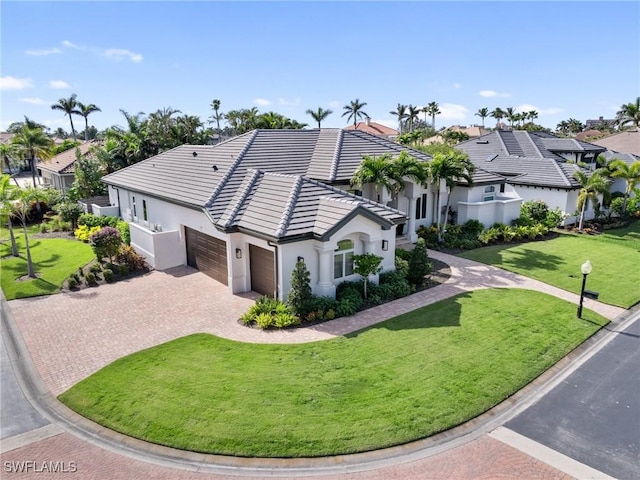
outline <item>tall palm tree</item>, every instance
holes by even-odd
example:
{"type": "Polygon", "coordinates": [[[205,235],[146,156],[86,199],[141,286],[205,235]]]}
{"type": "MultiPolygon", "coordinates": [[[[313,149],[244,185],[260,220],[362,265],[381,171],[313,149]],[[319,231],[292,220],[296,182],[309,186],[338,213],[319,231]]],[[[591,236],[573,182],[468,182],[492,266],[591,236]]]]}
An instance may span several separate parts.
{"type": "Polygon", "coordinates": [[[422,110],[422,109],[416,106],[414,107],[413,105],[409,104],[407,114],[407,119],[409,126],[409,132],[413,131],[414,125],[414,123],[418,121],[419,119],[419,114],[422,110]]]}
{"type": "Polygon", "coordinates": [[[343,106],[344,111],[341,117],[347,116],[347,122],[350,122],[353,118],[353,123],[355,128],[358,119],[369,116],[361,109],[368,104],[365,102],[360,102],[357,98],[349,103],[351,104],[343,106]]]}
{"type": "Polygon", "coordinates": [[[399,129],[399,133],[403,135],[403,131],[404,121],[407,116],[407,111],[406,113],[407,106],[399,103],[397,105],[396,111],[390,111],[389,113],[397,117],[399,129]]]}
{"type": "Polygon", "coordinates": [[[97,112],[101,112],[101,109],[94,104],[90,104],[86,105],[81,102],[77,102],[77,109],[73,112],[82,116],[85,120],[85,142],[89,141],[89,137],[88,116],[92,113],[97,112]]]}
{"type": "Polygon", "coordinates": [[[439,108],[439,104],[437,102],[433,101],[428,103],[428,105],[424,108],[424,112],[430,115],[431,119],[431,125],[434,130],[435,130],[435,119],[436,115],[440,114],[441,112],[439,108]]]}
{"type": "Polygon", "coordinates": [[[29,200],[20,192],[18,199],[13,205],[12,213],[18,216],[22,224],[25,245],[27,265],[27,275],[31,278],[37,278],[34,267],[31,255],[29,241],[27,226],[28,217],[31,209],[29,200]]]}
{"type": "Polygon", "coordinates": [[[527,116],[531,123],[533,123],[535,119],[537,119],[539,115],[537,111],[536,110],[532,110],[528,112],[527,111],[527,116]]]}
{"type": "Polygon", "coordinates": [[[220,121],[224,118],[224,114],[223,114],[219,112],[221,104],[221,101],[218,99],[214,99],[211,104],[211,108],[215,111],[212,117],[215,122],[216,122],[216,131],[219,135],[220,133],[220,121]]]}
{"type": "Polygon", "coordinates": [[[11,163],[13,159],[19,155],[19,150],[17,145],[10,143],[0,143],[0,158],[1,162],[5,165],[10,174],[12,174],[11,167],[11,163]]]}
{"type": "Polygon", "coordinates": [[[564,120],[560,122],[559,122],[556,127],[556,131],[562,133],[560,134],[566,135],[569,131],[569,125],[568,121],[564,120]]]}
{"type": "Polygon", "coordinates": [[[74,93],[68,98],[62,98],[58,100],[58,103],[51,105],[52,110],[58,110],[62,111],[69,116],[71,127],[73,139],[75,141],[77,140],[76,133],[73,122],[72,115],[78,113],[76,109],[78,105],[76,99],[77,95],[74,93]]]}
{"type": "Polygon", "coordinates": [[[17,145],[22,155],[29,160],[30,167],[31,167],[33,186],[36,187],[36,158],[44,160],[51,158],[53,154],[54,143],[52,139],[47,136],[42,129],[32,129],[25,126],[10,140],[13,144],[17,145]]]}
{"type": "Polygon", "coordinates": [[[630,123],[636,127],[640,127],[640,97],[637,97],[635,102],[631,102],[627,104],[622,105],[617,113],[617,123],[622,130],[626,125],[630,123]]]}
{"type": "Polygon", "coordinates": [[[391,171],[391,162],[392,158],[390,153],[386,153],[379,156],[374,156],[364,155],[361,163],[354,173],[350,181],[351,185],[361,188],[367,184],[373,184],[376,194],[376,201],[380,201],[380,193],[381,189],[386,189],[389,193],[393,193],[393,186],[394,182],[390,175],[391,171]]]}
{"type": "Polygon", "coordinates": [[[7,220],[8,227],[10,236],[12,255],[16,257],[20,255],[19,254],[16,242],[11,219],[15,201],[19,198],[20,192],[19,188],[14,187],[10,185],[10,175],[2,175],[0,178],[0,217],[7,220]]]}
{"type": "Polygon", "coordinates": [[[318,126],[318,128],[321,128],[321,122],[325,120],[329,115],[333,113],[333,111],[329,109],[325,110],[321,107],[317,107],[319,108],[315,111],[310,109],[306,110],[306,113],[310,115],[317,122],[318,126]]]}
{"type": "Polygon", "coordinates": [[[610,161],[607,167],[610,172],[610,177],[623,179],[626,183],[625,195],[624,196],[622,211],[623,215],[626,211],[626,207],[629,196],[640,182],[640,160],[635,162],[630,165],[620,159],[614,159],[610,161]]]}
{"type": "Polygon", "coordinates": [[[440,223],[442,214],[438,211],[436,222],[438,233],[438,240],[442,242],[442,234],[446,229],[451,194],[458,181],[465,180],[471,187],[472,183],[472,177],[475,167],[469,159],[467,154],[451,147],[435,146],[434,149],[433,159],[429,164],[429,175],[432,182],[435,186],[437,194],[436,205],[440,205],[440,186],[443,180],[447,188],[447,196],[444,219],[442,227],[440,223]]]}
{"type": "Polygon", "coordinates": [[[418,160],[414,157],[410,155],[405,151],[402,151],[397,158],[391,160],[389,166],[387,173],[388,178],[392,181],[392,194],[395,208],[397,207],[398,195],[406,188],[405,180],[407,178],[420,185],[427,183],[429,177],[428,164],[418,160]]]}
{"type": "Polygon", "coordinates": [[[505,116],[509,122],[511,127],[513,128],[513,126],[516,116],[515,108],[513,107],[507,107],[505,111],[505,116]]]}
{"type": "Polygon", "coordinates": [[[576,171],[573,176],[582,186],[579,192],[577,200],[577,206],[580,210],[580,217],[578,230],[582,232],[585,210],[589,200],[595,205],[599,205],[599,195],[603,195],[605,198],[608,197],[609,191],[610,181],[607,177],[604,169],[598,169],[591,173],[581,170],[576,171]]]}
{"type": "Polygon", "coordinates": [[[496,107],[490,114],[490,116],[496,119],[496,129],[499,129],[500,125],[500,121],[505,117],[505,113],[500,107],[496,107]]]}
{"type": "Polygon", "coordinates": [[[568,121],[568,127],[570,132],[574,134],[576,134],[582,132],[584,128],[584,126],[581,121],[578,120],[571,117],[568,121]]]}
{"type": "Polygon", "coordinates": [[[484,107],[482,108],[481,108],[473,115],[479,116],[481,119],[483,129],[485,126],[485,118],[489,116],[489,112],[488,108],[484,107]]]}

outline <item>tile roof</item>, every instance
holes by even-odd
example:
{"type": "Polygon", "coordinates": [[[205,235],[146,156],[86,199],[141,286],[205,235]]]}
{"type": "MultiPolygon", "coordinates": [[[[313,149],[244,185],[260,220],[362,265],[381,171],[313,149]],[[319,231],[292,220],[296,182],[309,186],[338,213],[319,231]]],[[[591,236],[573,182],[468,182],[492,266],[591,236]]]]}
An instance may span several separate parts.
{"type": "Polygon", "coordinates": [[[599,153],[603,148],[580,140],[559,138],[544,132],[510,131],[498,130],[478,138],[459,143],[456,147],[466,152],[476,168],[507,177],[509,183],[514,184],[573,189],[579,186],[573,175],[579,168],[576,164],[568,162],[559,153],[576,152],[580,153],[589,152],[599,153]]]}
{"type": "Polygon", "coordinates": [[[619,159],[624,161],[628,166],[640,160],[640,156],[629,153],[620,153],[607,150],[602,155],[608,162],[615,159],[619,159]]]}
{"type": "Polygon", "coordinates": [[[598,139],[591,142],[596,145],[600,146],[612,151],[622,153],[629,153],[640,156],[640,128],[635,128],[613,134],[609,136],[598,139]]]}
{"type": "MultiPolygon", "coordinates": [[[[296,198],[296,212],[301,199],[309,192],[326,196],[329,188],[332,192],[331,198],[347,193],[319,182],[334,183],[347,183],[361,162],[363,155],[398,154],[404,150],[422,161],[429,161],[432,157],[421,152],[357,130],[348,131],[340,129],[314,129],[310,130],[255,130],[216,145],[182,145],[102,178],[106,183],[155,196],[175,203],[206,209],[212,220],[220,228],[241,227],[279,238],[279,233],[292,234],[295,216],[290,218],[290,223],[273,228],[277,216],[278,223],[284,212],[288,212],[286,203],[296,198]],[[297,178],[302,190],[297,196],[292,193],[291,178],[297,178]]],[[[386,206],[375,207],[354,196],[359,202],[357,208],[385,218],[386,206]]]]}
{"type": "Polygon", "coordinates": [[[86,143],[81,143],[78,147],[69,149],[55,156],[50,159],[38,162],[37,168],[59,174],[74,174],[74,166],[76,159],[76,150],[80,149],[80,154],[84,156],[88,154],[90,148],[93,144],[91,141],[86,143]]]}
{"type": "Polygon", "coordinates": [[[371,121],[357,122],[355,126],[352,124],[344,128],[344,130],[357,130],[379,136],[396,136],[400,133],[395,129],[391,128],[379,123],[371,121]]]}

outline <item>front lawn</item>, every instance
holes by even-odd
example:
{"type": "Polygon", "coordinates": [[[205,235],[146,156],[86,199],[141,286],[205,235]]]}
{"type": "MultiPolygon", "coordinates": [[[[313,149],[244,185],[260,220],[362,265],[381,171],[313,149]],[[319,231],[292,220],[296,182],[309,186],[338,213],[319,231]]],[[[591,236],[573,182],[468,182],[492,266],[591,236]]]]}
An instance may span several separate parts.
{"type": "Polygon", "coordinates": [[[548,368],[608,322],[589,310],[581,321],[575,317],[575,305],[535,291],[496,289],[467,293],[403,315],[350,335],[326,341],[296,345],[246,344],[203,334],[189,336],[121,358],[63,393],[59,399],[78,413],[114,430],[155,443],[193,451],[241,456],[284,457],[333,455],[365,451],[400,444],[440,432],[476,416],[510,396],[548,368]]]}
{"type": "Polygon", "coordinates": [[[533,242],[517,245],[499,245],[486,247],[461,253],[461,257],[492,265],[536,279],[574,293],[580,294],[582,278],[580,267],[587,259],[592,263],[593,269],[587,280],[587,289],[596,291],[600,293],[599,301],[625,308],[630,307],[640,300],[640,222],[636,221],[627,227],[608,231],[599,235],[563,234],[552,240],[533,242]]]}
{"type": "Polygon", "coordinates": [[[24,237],[17,228],[15,231],[20,257],[12,257],[8,231],[4,228],[2,232],[2,243],[0,243],[0,285],[7,300],[50,294],[58,292],[67,277],[89,262],[95,257],[90,246],[74,239],[50,238],[37,238],[30,234],[29,243],[34,269],[39,278],[18,280],[27,275],[26,251],[24,247],[24,237]]]}

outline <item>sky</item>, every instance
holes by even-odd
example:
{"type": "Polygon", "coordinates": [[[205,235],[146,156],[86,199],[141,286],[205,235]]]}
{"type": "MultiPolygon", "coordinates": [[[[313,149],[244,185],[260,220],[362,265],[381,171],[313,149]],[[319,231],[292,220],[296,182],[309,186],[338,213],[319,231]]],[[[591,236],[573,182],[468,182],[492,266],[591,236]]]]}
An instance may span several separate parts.
{"type": "MultiPolygon", "coordinates": [[[[356,98],[367,105],[362,109],[375,121],[397,128],[394,112],[398,103],[422,106],[435,100],[443,112],[436,117],[436,127],[481,124],[481,117],[474,115],[480,108],[513,107],[520,111],[537,110],[539,124],[554,129],[560,120],[614,118],[621,105],[640,97],[640,2],[522,1],[298,2],[277,1],[85,2],[78,1],[24,2],[0,1],[1,42],[0,85],[0,130],[27,116],[55,130],[59,126],[70,132],[69,120],[63,112],[51,110],[51,105],[75,92],[78,101],[95,104],[103,111],[92,114],[88,121],[100,130],[113,125],[126,125],[121,109],[133,114],[171,107],[206,120],[212,115],[211,100],[221,100],[221,111],[257,107],[260,112],[275,111],[313,127],[317,126],[305,110],[321,108],[334,110],[322,127],[346,127],[343,107],[356,98]]],[[[84,129],[84,118],[73,117],[78,131],[84,129]]],[[[487,117],[487,127],[496,121],[487,117]]]]}

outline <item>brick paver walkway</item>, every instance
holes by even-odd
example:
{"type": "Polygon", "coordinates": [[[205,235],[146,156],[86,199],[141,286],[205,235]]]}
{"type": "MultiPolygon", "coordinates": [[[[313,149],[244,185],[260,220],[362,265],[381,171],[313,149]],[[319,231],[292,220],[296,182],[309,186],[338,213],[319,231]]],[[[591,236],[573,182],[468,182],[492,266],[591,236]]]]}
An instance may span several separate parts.
{"type": "MultiPolygon", "coordinates": [[[[238,341],[261,343],[299,343],[323,340],[350,333],[399,315],[470,290],[499,287],[520,288],[536,290],[577,303],[578,296],[547,284],[472,261],[430,250],[429,255],[450,265],[452,276],[446,283],[404,298],[360,312],[352,317],[338,319],[310,327],[284,331],[265,331],[244,327],[236,321],[255,299],[257,294],[230,295],[226,287],[189,267],[180,267],[168,273],[154,271],[144,277],[72,293],[27,299],[14,300],[9,303],[17,324],[23,335],[39,374],[52,393],[58,395],[94,372],[121,357],[189,334],[203,332],[238,341]]],[[[586,299],[584,305],[611,320],[625,310],[586,299]]]]}

